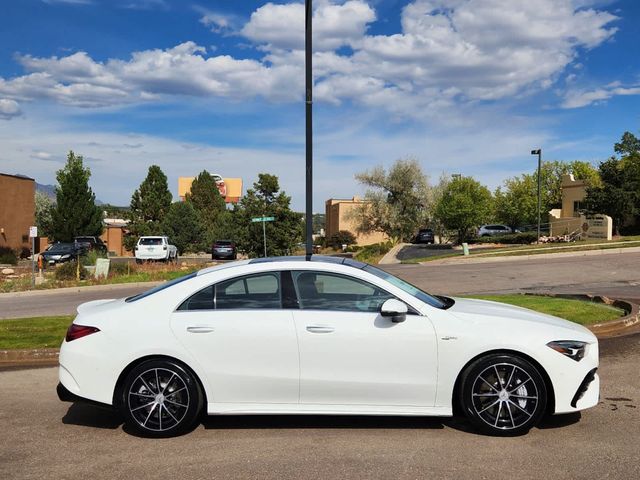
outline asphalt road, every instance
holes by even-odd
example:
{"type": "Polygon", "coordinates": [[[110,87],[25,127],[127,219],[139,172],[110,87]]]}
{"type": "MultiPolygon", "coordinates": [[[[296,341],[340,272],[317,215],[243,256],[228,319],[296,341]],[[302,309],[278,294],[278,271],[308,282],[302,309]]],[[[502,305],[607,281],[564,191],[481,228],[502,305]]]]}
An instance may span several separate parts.
{"type": "Polygon", "coordinates": [[[463,419],[407,418],[398,417],[244,416],[209,417],[191,433],[179,438],[156,440],[134,437],[122,427],[119,417],[110,411],[86,405],[61,403],[56,396],[57,372],[54,368],[0,372],[0,421],[3,425],[0,446],[0,479],[76,479],[80,478],[189,479],[264,479],[427,478],[446,479],[529,479],[552,478],[629,479],[640,478],[640,387],[637,367],[640,362],[640,335],[605,340],[601,345],[601,403],[579,415],[552,417],[527,435],[514,438],[494,438],[477,435],[463,419]]]}
{"type": "MultiPolygon", "coordinates": [[[[447,295],[520,292],[586,293],[606,295],[619,298],[640,299],[640,253],[622,253],[607,255],[524,259],[515,257],[507,261],[478,263],[407,265],[384,265],[385,269],[430,292],[447,295]]],[[[82,288],[55,292],[51,291],[36,292],[17,296],[0,294],[0,318],[14,318],[32,316],[74,314],[77,306],[84,302],[97,299],[125,297],[146,290],[148,286],[118,285],[108,289],[82,288]]]]}

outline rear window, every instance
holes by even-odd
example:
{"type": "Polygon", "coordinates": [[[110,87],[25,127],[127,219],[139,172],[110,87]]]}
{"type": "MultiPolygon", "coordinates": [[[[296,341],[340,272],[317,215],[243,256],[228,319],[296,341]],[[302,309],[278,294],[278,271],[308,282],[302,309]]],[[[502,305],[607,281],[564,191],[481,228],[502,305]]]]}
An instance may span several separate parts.
{"type": "Polygon", "coordinates": [[[230,241],[216,241],[215,244],[217,246],[231,246],[232,244],[232,242],[230,241]]]}
{"type": "Polygon", "coordinates": [[[152,238],[140,238],[139,243],[139,245],[152,246],[162,245],[162,238],[156,237],[152,238]]]}
{"type": "Polygon", "coordinates": [[[167,282],[160,285],[154,288],[139,294],[126,298],[125,302],[129,303],[134,302],[154,294],[165,289],[177,284],[193,278],[197,276],[197,272],[192,273],[167,282]]]}

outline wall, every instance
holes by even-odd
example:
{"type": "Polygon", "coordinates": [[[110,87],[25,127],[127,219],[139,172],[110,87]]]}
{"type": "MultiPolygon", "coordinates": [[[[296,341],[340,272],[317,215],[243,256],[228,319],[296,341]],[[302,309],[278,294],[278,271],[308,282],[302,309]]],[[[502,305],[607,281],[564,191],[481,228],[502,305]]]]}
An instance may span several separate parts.
{"type": "Polygon", "coordinates": [[[13,176],[0,173],[0,246],[7,246],[14,249],[19,249],[24,246],[30,248],[30,241],[28,237],[30,226],[34,225],[35,217],[35,183],[34,179],[13,176]]]}
{"type": "Polygon", "coordinates": [[[384,233],[376,232],[369,234],[357,234],[355,226],[353,221],[347,218],[349,212],[359,205],[364,203],[356,197],[352,199],[330,199],[325,202],[325,234],[328,241],[332,235],[341,230],[349,231],[356,235],[357,245],[363,246],[387,241],[388,238],[384,233]]]}

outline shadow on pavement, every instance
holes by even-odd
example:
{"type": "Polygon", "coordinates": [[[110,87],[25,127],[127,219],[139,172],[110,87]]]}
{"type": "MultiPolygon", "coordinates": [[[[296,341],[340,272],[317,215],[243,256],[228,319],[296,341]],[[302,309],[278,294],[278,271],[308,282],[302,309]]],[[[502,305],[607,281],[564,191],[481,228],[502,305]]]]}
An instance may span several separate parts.
{"type": "Polygon", "coordinates": [[[562,428],[567,426],[572,425],[580,421],[581,417],[581,411],[571,413],[556,415],[550,415],[542,419],[541,423],[538,426],[539,429],[547,429],[562,428]]]}
{"type": "Polygon", "coordinates": [[[81,403],[72,403],[62,420],[63,424],[77,425],[105,429],[115,429],[119,428],[123,421],[119,413],[114,410],[81,403]]]}

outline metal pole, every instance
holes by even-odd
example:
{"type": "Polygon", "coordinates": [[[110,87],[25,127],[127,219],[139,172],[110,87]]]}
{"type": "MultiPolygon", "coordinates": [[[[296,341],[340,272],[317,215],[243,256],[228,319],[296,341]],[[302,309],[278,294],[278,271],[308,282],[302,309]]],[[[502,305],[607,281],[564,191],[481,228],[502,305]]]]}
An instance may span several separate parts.
{"type": "Polygon", "coordinates": [[[306,220],[306,255],[309,256],[313,254],[313,215],[312,210],[313,206],[312,197],[312,173],[313,159],[312,136],[313,131],[312,126],[312,90],[313,86],[312,69],[312,0],[305,0],[305,73],[306,119],[306,220]]]}
{"type": "Polygon", "coordinates": [[[532,155],[537,153],[538,157],[537,182],[537,239],[536,243],[540,243],[541,227],[541,163],[542,149],[539,149],[532,151],[532,155]]]}
{"type": "Polygon", "coordinates": [[[266,259],[267,255],[266,236],[266,229],[265,225],[266,225],[265,217],[263,215],[263,222],[262,220],[263,226],[263,233],[264,251],[264,256],[266,259]]]}
{"type": "Polygon", "coordinates": [[[31,241],[32,239],[32,275],[31,284],[32,288],[35,287],[35,237],[32,236],[31,241]]]}

